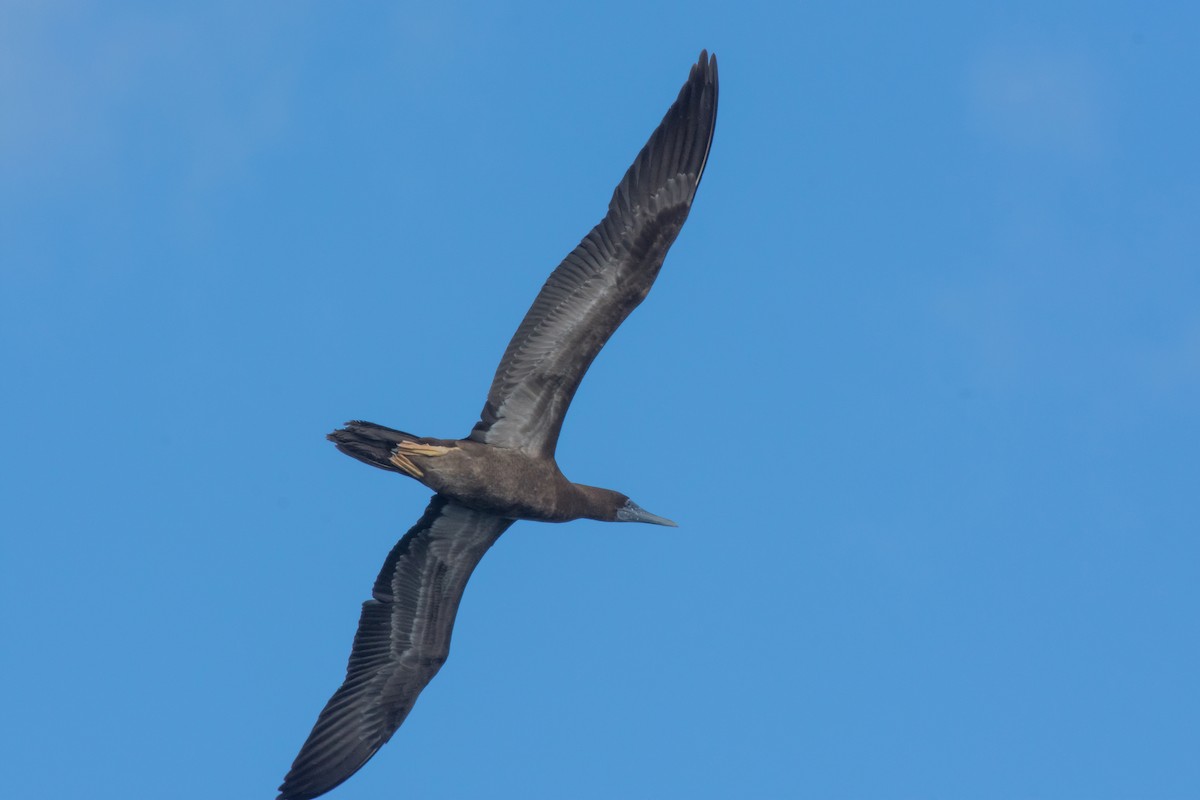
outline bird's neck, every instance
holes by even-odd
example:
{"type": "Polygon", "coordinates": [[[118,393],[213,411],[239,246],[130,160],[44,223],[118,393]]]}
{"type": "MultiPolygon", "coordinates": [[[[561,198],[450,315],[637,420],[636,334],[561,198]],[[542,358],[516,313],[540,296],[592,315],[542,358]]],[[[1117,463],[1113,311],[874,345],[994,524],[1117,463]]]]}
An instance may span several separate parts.
{"type": "Polygon", "coordinates": [[[571,484],[576,492],[578,517],[606,521],[615,521],[616,513],[629,499],[623,494],[607,489],[579,484],[571,484]]]}

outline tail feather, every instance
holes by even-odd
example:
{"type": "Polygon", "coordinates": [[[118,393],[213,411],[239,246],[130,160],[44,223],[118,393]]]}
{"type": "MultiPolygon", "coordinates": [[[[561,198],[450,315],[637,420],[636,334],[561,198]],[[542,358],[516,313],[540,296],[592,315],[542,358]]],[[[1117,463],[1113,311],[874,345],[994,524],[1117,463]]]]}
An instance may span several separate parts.
{"type": "Polygon", "coordinates": [[[375,467],[390,471],[404,473],[391,459],[396,446],[403,441],[423,441],[421,437],[368,422],[358,420],[347,422],[345,427],[328,434],[326,438],[334,443],[338,450],[358,460],[375,467]]]}

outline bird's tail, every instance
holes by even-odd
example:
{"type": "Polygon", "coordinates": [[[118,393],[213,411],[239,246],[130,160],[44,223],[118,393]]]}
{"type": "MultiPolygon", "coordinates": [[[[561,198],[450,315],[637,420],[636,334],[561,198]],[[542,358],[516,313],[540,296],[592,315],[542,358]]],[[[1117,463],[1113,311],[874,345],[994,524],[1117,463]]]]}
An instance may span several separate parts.
{"type": "Polygon", "coordinates": [[[328,434],[327,438],[334,443],[340,451],[362,462],[381,469],[406,474],[412,474],[402,467],[403,460],[398,461],[395,456],[397,447],[402,443],[420,443],[424,441],[421,437],[364,421],[351,421],[346,423],[345,427],[328,434]]]}

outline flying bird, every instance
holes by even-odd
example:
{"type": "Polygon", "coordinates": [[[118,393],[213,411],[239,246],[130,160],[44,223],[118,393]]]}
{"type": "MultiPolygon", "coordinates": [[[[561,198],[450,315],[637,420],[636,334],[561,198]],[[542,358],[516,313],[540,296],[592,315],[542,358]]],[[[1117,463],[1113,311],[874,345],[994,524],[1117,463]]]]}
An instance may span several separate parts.
{"type": "Polygon", "coordinates": [[[358,420],[328,435],[340,451],[368,464],[414,478],[436,492],[420,520],[402,537],[388,556],[363,607],[343,683],[327,703],[280,787],[279,800],[310,800],[335,788],[362,767],[399,728],[423,689],[446,661],[456,613],[469,577],[484,554],[517,519],[558,522],[582,518],[675,526],[670,520],[648,512],[619,492],[569,482],[555,464],[556,443],[570,402],[591,362],[620,324],[647,295],[671,246],[687,217],[705,167],[714,132],[718,95],[717,59],[702,51],[679,95],[615,189],[606,215],[549,276],[507,347],[496,372],[478,423],[465,439],[449,440],[422,437],[358,420]]]}

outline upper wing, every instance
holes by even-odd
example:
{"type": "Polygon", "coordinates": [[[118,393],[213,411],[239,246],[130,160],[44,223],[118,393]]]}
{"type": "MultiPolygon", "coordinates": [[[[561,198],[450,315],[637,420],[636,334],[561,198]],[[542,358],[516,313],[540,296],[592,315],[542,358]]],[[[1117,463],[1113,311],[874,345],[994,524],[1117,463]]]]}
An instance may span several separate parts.
{"type": "Polygon", "coordinates": [[[705,165],[714,132],[718,93],[717,60],[703,51],[677,98],[614,192],[607,215],[550,275],[512,339],[498,367],[481,417],[468,438],[500,447],[521,448],[539,455],[552,457],[568,406],[586,370],[617,327],[646,296],[670,247],[686,219],[705,165]]]}
{"type": "Polygon", "coordinates": [[[328,702],[280,788],[279,800],[306,800],[323,794],[349,778],[389,739],[407,716],[418,695],[446,660],[456,612],[467,581],[481,557],[514,521],[462,507],[436,494],[419,522],[393,548],[376,580],[372,599],[365,602],[349,660],[346,679],[328,702]]]}

